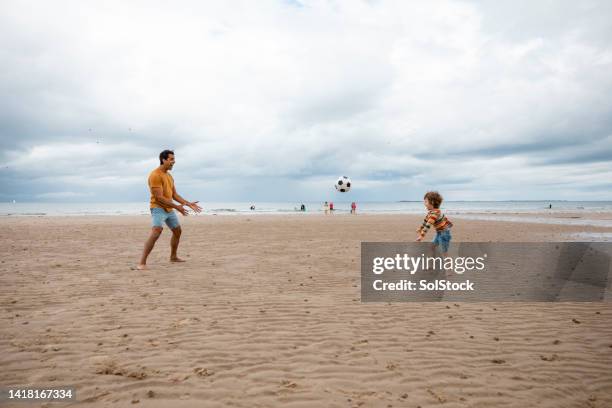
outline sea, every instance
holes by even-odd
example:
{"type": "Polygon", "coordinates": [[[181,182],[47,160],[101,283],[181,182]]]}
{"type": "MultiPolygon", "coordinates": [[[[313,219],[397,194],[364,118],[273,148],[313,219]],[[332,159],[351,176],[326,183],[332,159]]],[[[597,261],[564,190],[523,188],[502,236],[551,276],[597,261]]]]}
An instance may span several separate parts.
{"type": "MultiPolygon", "coordinates": [[[[451,219],[505,221],[566,225],[606,227],[612,228],[612,201],[445,201],[442,209],[451,219]]],[[[12,217],[36,217],[59,216],[73,217],[84,216],[115,216],[146,215],[150,214],[148,202],[82,203],[74,202],[69,203],[47,202],[0,202],[0,220],[12,217]]],[[[194,216],[247,216],[270,215],[287,215],[304,216],[321,215],[324,211],[322,202],[199,202],[204,211],[194,216]],[[305,212],[300,211],[301,203],[307,207],[305,212]]],[[[422,201],[393,201],[391,202],[357,202],[357,214],[410,214],[425,215],[425,210],[422,201]]],[[[575,234],[570,238],[584,241],[612,241],[612,232],[584,232],[575,234]]],[[[348,216],[350,212],[351,202],[334,202],[334,214],[348,216]]]]}
{"type": "MultiPolygon", "coordinates": [[[[467,214],[502,215],[540,213],[561,213],[565,212],[582,213],[600,212],[605,213],[612,212],[612,201],[445,201],[442,208],[447,214],[467,214]]],[[[73,202],[69,203],[49,202],[0,202],[0,216],[75,216],[98,215],[140,215],[149,214],[148,202],[83,203],[73,202]]],[[[304,214],[299,210],[302,203],[306,206],[306,214],[323,213],[323,202],[200,202],[204,214],[231,215],[287,214],[296,213],[304,214]],[[255,209],[251,210],[252,205],[255,209]]],[[[357,202],[357,212],[369,214],[420,214],[425,212],[422,201],[394,201],[392,202],[357,202]]],[[[334,212],[338,214],[350,212],[351,202],[334,202],[334,212]]]]}

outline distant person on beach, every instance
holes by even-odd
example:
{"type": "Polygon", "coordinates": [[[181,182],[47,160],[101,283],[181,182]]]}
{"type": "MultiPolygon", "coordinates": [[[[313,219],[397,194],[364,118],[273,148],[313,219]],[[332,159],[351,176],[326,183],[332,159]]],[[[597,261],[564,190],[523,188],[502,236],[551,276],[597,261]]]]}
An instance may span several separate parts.
{"type": "Polygon", "coordinates": [[[549,209],[552,209],[552,204],[549,204],[549,209]]]}
{"type": "Polygon", "coordinates": [[[417,230],[417,236],[416,241],[418,242],[422,241],[426,234],[432,226],[435,228],[436,232],[433,242],[434,245],[440,249],[444,257],[446,257],[448,253],[448,249],[451,241],[451,232],[450,230],[453,225],[447,217],[442,212],[439,208],[444,198],[436,191],[428,191],[424,197],[424,204],[428,211],[421,226],[417,230]]]}
{"type": "Polygon", "coordinates": [[[250,208],[251,211],[254,211],[256,209],[255,205],[251,205],[250,208]]]}
{"type": "Polygon", "coordinates": [[[300,211],[304,212],[306,211],[306,207],[302,202],[300,209],[300,211]]]}
{"type": "Polygon", "coordinates": [[[334,209],[334,205],[333,202],[330,202],[329,205],[330,214],[333,214],[334,209]]]}
{"type": "Polygon", "coordinates": [[[173,209],[175,209],[184,216],[189,215],[184,206],[191,208],[194,212],[199,213],[202,209],[197,203],[199,201],[191,202],[187,201],[176,192],[173,178],[169,172],[173,167],[175,163],[174,152],[170,150],[164,150],[159,154],[160,166],[154,170],[149,174],[148,183],[151,194],[150,201],[150,208],[152,219],[152,230],[144,246],[143,253],[137,268],[139,270],[144,270],[148,269],[146,263],[147,258],[162,232],[164,223],[172,230],[170,262],[184,262],[184,260],[176,256],[181,234],[181,229],[178,217],[173,209]],[[180,203],[175,205],[174,201],[180,203]]]}
{"type": "Polygon", "coordinates": [[[351,214],[356,214],[356,207],[357,207],[355,202],[352,202],[351,205],[351,214]]]}
{"type": "Polygon", "coordinates": [[[325,215],[328,215],[329,211],[329,204],[326,200],[323,207],[325,215]]]}

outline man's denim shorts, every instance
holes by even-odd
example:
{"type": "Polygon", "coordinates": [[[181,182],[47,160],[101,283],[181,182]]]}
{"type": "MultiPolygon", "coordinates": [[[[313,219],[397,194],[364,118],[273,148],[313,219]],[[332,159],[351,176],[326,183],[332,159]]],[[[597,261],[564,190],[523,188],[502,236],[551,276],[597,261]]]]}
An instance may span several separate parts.
{"type": "Polygon", "coordinates": [[[152,222],[153,227],[163,227],[164,221],[170,229],[174,229],[180,226],[180,223],[175,211],[171,210],[170,212],[166,212],[163,208],[151,208],[152,222]]]}
{"type": "Polygon", "coordinates": [[[443,253],[449,252],[448,251],[448,249],[452,238],[450,228],[445,230],[437,232],[432,242],[440,248],[443,253]]]}

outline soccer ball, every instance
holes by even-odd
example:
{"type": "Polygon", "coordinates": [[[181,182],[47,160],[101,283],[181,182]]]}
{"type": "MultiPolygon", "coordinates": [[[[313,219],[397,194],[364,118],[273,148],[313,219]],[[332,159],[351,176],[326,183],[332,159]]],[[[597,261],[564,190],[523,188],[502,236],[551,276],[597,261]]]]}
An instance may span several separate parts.
{"type": "Polygon", "coordinates": [[[336,181],[335,186],[336,190],[343,193],[349,191],[351,187],[351,181],[348,177],[344,176],[342,176],[336,181]]]}

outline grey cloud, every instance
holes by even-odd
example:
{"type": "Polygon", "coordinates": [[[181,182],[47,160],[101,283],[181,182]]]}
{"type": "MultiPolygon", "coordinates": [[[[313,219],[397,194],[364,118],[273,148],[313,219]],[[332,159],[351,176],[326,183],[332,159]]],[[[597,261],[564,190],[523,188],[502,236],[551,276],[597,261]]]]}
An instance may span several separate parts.
{"type": "Polygon", "coordinates": [[[574,145],[568,148],[560,149],[545,156],[532,159],[533,164],[544,165],[573,164],[608,163],[612,162],[612,135],[605,139],[579,145],[574,145]]]}
{"type": "Polygon", "coordinates": [[[602,154],[601,149],[612,132],[612,114],[604,114],[602,118],[576,120],[569,126],[559,129],[555,129],[555,125],[551,124],[550,128],[534,130],[531,135],[527,135],[512,142],[497,142],[493,137],[486,146],[466,144],[464,148],[446,152],[442,149],[436,155],[450,157],[501,157],[515,155],[524,156],[532,162],[541,164],[548,163],[552,164],[578,162],[571,158],[576,155],[576,151],[582,152],[586,149],[588,153],[581,153],[581,157],[590,161],[612,160],[612,156],[602,154]],[[589,152],[596,149],[598,152],[589,152]]]}

